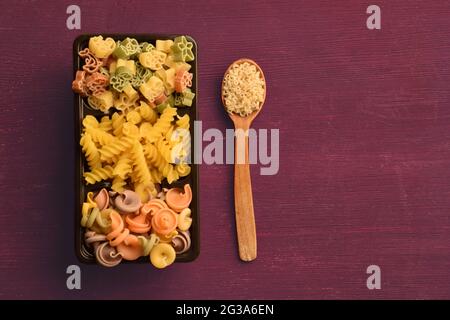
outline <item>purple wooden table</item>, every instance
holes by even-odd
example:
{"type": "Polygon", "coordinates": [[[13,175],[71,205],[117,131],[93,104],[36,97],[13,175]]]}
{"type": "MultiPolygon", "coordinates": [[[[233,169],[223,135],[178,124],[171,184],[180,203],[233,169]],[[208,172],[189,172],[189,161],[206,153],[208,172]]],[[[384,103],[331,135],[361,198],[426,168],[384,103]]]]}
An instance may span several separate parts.
{"type": "Polygon", "coordinates": [[[450,298],[450,36],[450,8],[446,1],[375,1],[382,8],[382,30],[372,32],[366,28],[367,1],[347,1],[341,4],[331,1],[255,1],[253,5],[242,1],[182,1],[169,12],[167,1],[76,1],[81,8],[81,30],[71,31],[66,28],[66,8],[75,1],[3,1],[0,5],[0,33],[2,44],[0,139],[0,192],[3,205],[0,216],[0,298],[84,298],[205,299],[220,298],[279,299],[326,298],[450,298]],[[72,69],[72,42],[79,33],[188,33],[199,43],[199,114],[205,128],[215,127],[223,131],[232,126],[222,110],[219,98],[219,83],[228,64],[239,57],[250,57],[259,62],[266,74],[269,89],[266,106],[254,124],[256,128],[280,128],[280,171],[276,176],[260,176],[258,166],[252,166],[259,255],[255,262],[246,265],[238,259],[235,235],[232,187],[233,167],[228,165],[201,166],[201,254],[194,263],[176,265],[163,271],[154,270],[150,265],[124,265],[112,270],[82,265],[82,289],[69,291],[66,287],[66,266],[78,263],[74,254],[73,216],[74,176],[72,69]],[[368,290],[366,286],[366,267],[372,264],[381,266],[382,290],[368,290]]]}

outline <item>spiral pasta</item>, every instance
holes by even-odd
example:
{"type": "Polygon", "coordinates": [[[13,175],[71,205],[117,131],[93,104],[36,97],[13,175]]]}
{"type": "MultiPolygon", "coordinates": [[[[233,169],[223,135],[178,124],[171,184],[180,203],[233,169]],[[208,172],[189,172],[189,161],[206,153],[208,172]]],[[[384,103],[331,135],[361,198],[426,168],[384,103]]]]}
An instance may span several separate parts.
{"type": "Polygon", "coordinates": [[[87,197],[89,199],[83,204],[82,209],[82,213],[81,226],[100,232],[105,232],[110,226],[109,216],[110,212],[108,209],[100,210],[92,199],[92,192],[90,192],[87,197]]]}
{"type": "Polygon", "coordinates": [[[158,116],[157,112],[146,103],[142,101],[141,100],[140,105],[137,109],[142,119],[143,119],[152,125],[157,121],[158,117],[158,116]]]}
{"type": "Polygon", "coordinates": [[[125,116],[124,114],[120,114],[116,112],[112,114],[111,121],[114,136],[118,137],[122,135],[122,127],[123,125],[126,121],[125,116]]]}
{"type": "Polygon", "coordinates": [[[171,107],[166,107],[168,108],[165,108],[160,117],[156,122],[148,133],[145,137],[145,138],[148,142],[153,143],[157,141],[166,131],[170,129],[172,121],[177,113],[176,114],[176,109],[171,107]]]}
{"type": "Polygon", "coordinates": [[[153,247],[157,245],[158,244],[160,239],[159,238],[156,234],[152,233],[149,238],[142,236],[138,236],[139,241],[140,240],[142,248],[142,256],[148,256],[150,253],[153,247]]]}
{"type": "Polygon", "coordinates": [[[106,166],[104,167],[99,167],[93,168],[90,172],[86,172],[82,175],[85,177],[86,183],[91,184],[112,178],[113,174],[113,168],[110,166],[106,166]]]}
{"type": "Polygon", "coordinates": [[[122,179],[126,179],[129,174],[131,174],[132,170],[132,161],[129,156],[130,155],[124,155],[117,161],[114,167],[113,171],[113,175],[116,176],[120,177],[122,179]]]}
{"type": "Polygon", "coordinates": [[[125,219],[128,229],[132,232],[139,234],[144,234],[150,231],[151,227],[151,221],[147,216],[147,214],[143,213],[141,213],[137,215],[131,214],[127,215],[125,219]]]}
{"type": "Polygon", "coordinates": [[[133,138],[127,136],[123,136],[123,137],[113,139],[111,142],[105,145],[99,150],[100,156],[102,161],[106,161],[109,159],[111,159],[116,156],[129,149],[135,141],[133,138]]]}
{"type": "Polygon", "coordinates": [[[139,142],[135,142],[132,147],[131,151],[133,162],[135,166],[137,175],[138,177],[138,181],[141,183],[146,183],[152,180],[150,174],[145,158],[142,146],[139,142]]]}
{"type": "Polygon", "coordinates": [[[158,150],[164,159],[166,161],[170,163],[173,162],[172,157],[172,150],[169,144],[165,138],[163,137],[162,137],[156,142],[156,146],[158,150]]]}
{"type": "Polygon", "coordinates": [[[115,176],[112,182],[111,189],[116,192],[123,192],[125,189],[125,185],[126,187],[127,183],[124,179],[119,176],[115,176]]]}
{"type": "Polygon", "coordinates": [[[175,170],[172,164],[165,160],[156,147],[152,144],[147,144],[144,149],[145,155],[149,162],[158,169],[162,176],[166,177],[169,183],[171,183],[179,179],[179,175],[175,170]]]}
{"type": "Polygon", "coordinates": [[[175,170],[179,176],[180,177],[184,177],[189,175],[191,171],[191,166],[185,163],[180,163],[182,164],[178,164],[175,166],[175,170]]]}
{"type": "Polygon", "coordinates": [[[84,128],[84,129],[91,128],[97,128],[99,127],[99,123],[97,119],[94,116],[88,115],[83,119],[82,124],[84,128]]]}
{"type": "Polygon", "coordinates": [[[86,133],[90,134],[92,138],[92,140],[102,146],[106,145],[114,141],[115,137],[110,134],[98,128],[92,127],[86,127],[86,133]]]}
{"type": "Polygon", "coordinates": [[[112,129],[112,123],[111,119],[107,116],[105,116],[101,118],[101,122],[100,122],[98,127],[104,131],[110,133],[111,133],[112,129]]]}
{"type": "Polygon", "coordinates": [[[89,166],[91,168],[101,167],[101,162],[100,155],[99,151],[94,143],[90,134],[87,133],[82,136],[80,140],[80,144],[85,155],[89,166]]]}

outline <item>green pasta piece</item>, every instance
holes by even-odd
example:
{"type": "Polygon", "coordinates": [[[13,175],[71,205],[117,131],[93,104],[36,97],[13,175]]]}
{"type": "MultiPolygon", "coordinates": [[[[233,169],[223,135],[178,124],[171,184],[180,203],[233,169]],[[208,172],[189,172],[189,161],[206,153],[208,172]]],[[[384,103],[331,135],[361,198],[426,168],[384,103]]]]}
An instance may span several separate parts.
{"type": "Polygon", "coordinates": [[[147,42],[144,42],[140,43],[140,46],[141,52],[148,52],[155,49],[154,45],[147,42]]]}
{"type": "Polygon", "coordinates": [[[110,85],[114,90],[118,92],[122,92],[125,87],[129,84],[129,81],[125,80],[121,77],[117,75],[113,75],[110,79],[110,85]]]}
{"type": "Polygon", "coordinates": [[[150,70],[144,67],[138,62],[136,62],[136,73],[132,79],[130,80],[131,84],[134,88],[138,88],[144,83],[148,81],[153,74],[150,70]]]}
{"type": "Polygon", "coordinates": [[[144,80],[146,82],[153,74],[150,70],[144,67],[138,62],[136,64],[136,75],[140,78],[144,80]]]}
{"type": "Polygon", "coordinates": [[[132,86],[136,89],[138,89],[141,85],[145,83],[145,81],[143,79],[136,76],[135,77],[134,76],[130,82],[132,86]]]}
{"type": "Polygon", "coordinates": [[[127,37],[124,41],[120,42],[119,40],[117,43],[116,48],[113,53],[115,57],[123,59],[127,59],[138,54],[138,52],[139,54],[141,49],[137,40],[133,38],[129,38],[127,37]]]}
{"type": "Polygon", "coordinates": [[[161,114],[164,110],[165,109],[170,106],[167,102],[164,102],[156,106],[158,113],[160,113],[161,114]]]}
{"type": "Polygon", "coordinates": [[[193,99],[192,101],[192,99],[184,98],[183,99],[182,104],[185,106],[190,106],[188,107],[192,106],[193,99]]]}
{"type": "Polygon", "coordinates": [[[158,112],[161,113],[163,112],[166,107],[174,107],[175,105],[175,100],[173,96],[171,94],[164,102],[156,106],[158,112]]]}
{"type": "Polygon", "coordinates": [[[131,80],[133,76],[131,72],[128,68],[124,66],[119,66],[115,71],[115,75],[119,77],[124,79],[125,80],[131,80]]]}
{"type": "Polygon", "coordinates": [[[184,98],[188,99],[193,100],[194,96],[195,98],[195,93],[192,92],[190,88],[187,88],[182,94],[184,98]]]}
{"type": "Polygon", "coordinates": [[[179,36],[174,39],[174,43],[171,48],[174,54],[174,59],[175,61],[179,61],[186,62],[193,61],[195,57],[194,56],[192,49],[193,49],[193,43],[188,41],[187,40],[185,36],[179,36]]]}
{"type": "Polygon", "coordinates": [[[177,106],[192,106],[192,103],[195,96],[195,93],[192,92],[191,89],[187,88],[183,93],[176,94],[176,95],[174,99],[174,105],[177,106]]]}
{"type": "Polygon", "coordinates": [[[182,94],[178,93],[176,95],[175,93],[174,104],[176,106],[182,106],[183,104],[182,105],[183,101],[183,97],[182,94]]]}

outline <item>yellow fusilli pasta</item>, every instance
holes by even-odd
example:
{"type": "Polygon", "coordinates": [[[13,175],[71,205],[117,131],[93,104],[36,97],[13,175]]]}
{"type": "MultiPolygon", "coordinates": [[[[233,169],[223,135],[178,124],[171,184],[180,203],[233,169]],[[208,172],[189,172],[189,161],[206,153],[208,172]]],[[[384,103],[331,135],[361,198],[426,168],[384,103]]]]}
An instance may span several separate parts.
{"type": "Polygon", "coordinates": [[[99,151],[96,146],[92,139],[91,135],[86,133],[87,134],[84,134],[80,140],[80,144],[87,160],[89,166],[92,170],[92,168],[101,167],[101,162],[100,155],[99,151]]]}

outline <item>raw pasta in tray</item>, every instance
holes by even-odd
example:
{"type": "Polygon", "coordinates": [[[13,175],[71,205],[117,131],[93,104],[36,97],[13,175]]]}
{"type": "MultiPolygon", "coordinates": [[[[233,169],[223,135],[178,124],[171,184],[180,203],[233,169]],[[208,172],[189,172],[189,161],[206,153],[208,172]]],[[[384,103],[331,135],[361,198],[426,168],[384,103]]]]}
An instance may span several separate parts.
{"type": "Polygon", "coordinates": [[[133,261],[145,256],[155,268],[165,268],[174,262],[177,257],[191,250],[193,215],[197,214],[193,209],[193,179],[188,179],[192,174],[190,162],[191,146],[191,118],[187,110],[191,109],[195,96],[193,81],[194,44],[184,36],[143,41],[130,37],[115,39],[100,35],[90,37],[87,46],[77,53],[81,62],[72,85],[72,90],[81,97],[90,110],[82,113],[79,144],[83,157],[82,181],[83,197],[81,205],[80,225],[83,235],[83,249],[101,265],[108,267],[116,266],[123,260],[133,261]]]}

